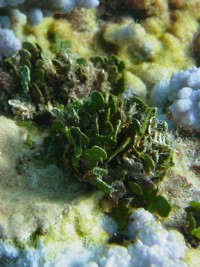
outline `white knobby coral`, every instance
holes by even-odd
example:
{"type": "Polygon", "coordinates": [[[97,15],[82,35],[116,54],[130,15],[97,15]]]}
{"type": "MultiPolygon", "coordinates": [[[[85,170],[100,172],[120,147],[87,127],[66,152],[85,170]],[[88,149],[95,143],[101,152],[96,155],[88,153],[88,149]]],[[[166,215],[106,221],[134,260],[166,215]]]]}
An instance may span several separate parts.
{"type": "MultiPolygon", "coordinates": [[[[81,239],[79,240],[74,239],[72,244],[68,239],[65,239],[65,231],[69,232],[69,226],[65,227],[67,222],[63,221],[62,232],[60,242],[56,236],[54,236],[55,240],[51,240],[45,244],[40,238],[35,248],[30,247],[27,245],[21,250],[14,247],[4,249],[4,243],[0,244],[0,253],[3,249],[3,255],[10,264],[9,266],[42,266],[46,267],[51,266],[64,266],[68,267],[72,266],[89,267],[103,267],[107,266],[118,267],[130,267],[134,266],[141,267],[151,266],[158,267],[186,267],[187,265],[183,260],[186,250],[186,245],[183,236],[176,231],[166,231],[153,215],[143,209],[139,209],[132,212],[126,232],[125,231],[127,237],[134,241],[134,242],[126,246],[121,246],[114,244],[96,243],[83,242],[81,239]],[[54,257],[52,257],[52,247],[57,250],[54,257]],[[10,252],[11,249],[16,253],[12,256],[10,252]],[[59,249],[61,242],[64,246],[59,249]],[[56,247],[52,244],[56,243],[56,247]],[[13,261],[16,265],[12,265],[13,261]]],[[[84,229],[88,231],[88,234],[93,235],[94,241],[100,231],[101,225],[101,216],[95,221],[96,223],[92,234],[91,231],[91,225],[89,222],[90,228],[88,226],[87,217],[79,224],[81,233],[85,233],[84,229]]],[[[85,215],[89,209],[87,205],[85,208],[86,213],[82,212],[84,205],[81,204],[81,213],[85,215]]],[[[76,213],[76,219],[77,221],[80,215],[76,213]]],[[[92,222],[94,218],[90,212],[91,221],[92,222]]],[[[105,223],[110,224],[110,220],[105,223]]],[[[74,229],[73,231],[73,236],[75,236],[74,229]]],[[[75,225],[71,225],[72,229],[75,225]]]]}
{"type": "MultiPolygon", "coordinates": [[[[18,9],[27,16],[27,20],[30,25],[34,26],[41,22],[43,15],[51,15],[57,13],[63,13],[68,12],[76,8],[86,8],[88,9],[93,8],[99,5],[99,1],[97,0],[56,0],[58,1],[52,0],[47,1],[31,0],[33,1],[25,0],[2,0],[4,1],[0,1],[0,8],[9,9],[14,9],[12,8],[18,9]]],[[[3,9],[2,12],[4,12],[3,9]]]]}
{"type": "Polygon", "coordinates": [[[28,10],[27,15],[27,21],[29,25],[34,26],[38,25],[42,20],[43,18],[43,13],[41,9],[37,8],[30,8],[32,9],[28,10]]]}
{"type": "Polygon", "coordinates": [[[9,57],[11,56],[18,51],[21,47],[21,43],[19,39],[15,36],[12,30],[8,29],[4,29],[0,30],[0,59],[1,61],[2,57],[9,57]]]}
{"type": "Polygon", "coordinates": [[[0,0],[0,13],[1,11],[0,20],[0,61],[4,57],[10,57],[21,48],[21,44],[18,38],[14,34],[12,30],[6,29],[11,27],[10,17],[16,16],[16,12],[12,12],[17,10],[25,14],[27,18],[27,22],[32,26],[38,25],[42,20],[44,16],[51,16],[56,13],[65,13],[77,8],[87,8],[87,9],[96,7],[100,2],[97,0],[56,0],[58,1],[51,0],[47,1],[33,0],[32,1],[26,0],[0,0]]]}
{"type": "Polygon", "coordinates": [[[141,60],[147,60],[151,59],[160,51],[161,47],[160,43],[157,39],[157,38],[152,35],[147,33],[145,30],[145,28],[131,19],[126,19],[121,23],[110,23],[104,28],[103,35],[104,40],[109,43],[116,45],[119,49],[127,50],[128,52],[141,60]]]}
{"type": "Polygon", "coordinates": [[[151,95],[151,103],[159,108],[161,113],[164,113],[164,107],[170,114],[170,118],[174,123],[183,127],[186,129],[191,129],[200,130],[200,68],[194,67],[190,67],[185,71],[181,71],[173,74],[171,78],[167,80],[162,81],[157,85],[153,89],[151,95]]]}
{"type": "Polygon", "coordinates": [[[154,266],[161,267],[168,266],[187,267],[186,263],[182,259],[185,253],[186,247],[184,240],[182,235],[175,231],[167,231],[155,218],[152,214],[142,208],[133,211],[130,217],[128,225],[126,231],[123,233],[130,239],[134,240],[134,243],[130,245],[126,248],[119,246],[110,246],[107,252],[100,260],[100,266],[124,266],[128,267],[135,266],[139,267],[154,266]]]}

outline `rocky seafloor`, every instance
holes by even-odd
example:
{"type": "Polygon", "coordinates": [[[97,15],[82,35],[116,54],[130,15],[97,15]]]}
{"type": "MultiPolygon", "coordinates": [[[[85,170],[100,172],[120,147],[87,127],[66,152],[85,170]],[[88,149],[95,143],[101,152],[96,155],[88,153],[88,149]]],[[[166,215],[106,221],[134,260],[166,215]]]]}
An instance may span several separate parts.
{"type": "MultiPolygon", "coordinates": [[[[192,201],[200,202],[200,144],[199,139],[200,119],[199,115],[200,103],[200,87],[199,54],[200,50],[199,33],[200,3],[196,0],[186,1],[182,0],[158,1],[102,1],[95,7],[97,1],[85,1],[93,8],[89,9],[75,8],[75,1],[69,6],[72,10],[66,13],[56,9],[53,16],[45,18],[37,25],[31,26],[27,24],[25,16],[13,11],[16,3],[0,3],[1,14],[5,16],[14,35],[21,42],[26,41],[37,42],[51,58],[55,54],[55,37],[58,33],[60,38],[68,42],[70,52],[87,59],[96,55],[107,56],[113,54],[125,62],[126,68],[125,78],[127,91],[136,94],[149,104],[158,105],[159,117],[168,121],[169,127],[168,137],[172,145],[175,165],[170,169],[160,186],[163,195],[170,201],[172,208],[170,215],[164,219],[150,213],[142,208],[132,210],[126,229],[119,233],[117,224],[109,215],[104,213],[98,203],[103,193],[89,190],[87,185],[77,182],[64,170],[54,163],[44,164],[34,160],[40,148],[44,134],[40,129],[18,126],[15,114],[2,112],[0,119],[0,260],[0,266],[67,266],[105,266],[109,267],[126,266],[189,266],[194,267],[200,265],[199,241],[185,231],[186,206],[192,201]],[[26,142],[29,137],[36,143],[34,149],[30,149],[26,142]],[[196,67],[195,71],[188,70],[188,67],[196,67]],[[168,96],[170,90],[176,94],[168,96]]],[[[9,26],[2,23],[1,35],[3,41],[0,45],[0,59],[6,57],[4,31],[9,26]]],[[[0,88],[4,88],[4,65],[2,62],[0,76],[0,88]]],[[[28,16],[27,5],[21,3],[19,10],[28,16]]],[[[37,1],[32,1],[31,8],[39,7],[43,11],[37,1]]],[[[17,41],[17,50],[21,47],[17,41]]]]}

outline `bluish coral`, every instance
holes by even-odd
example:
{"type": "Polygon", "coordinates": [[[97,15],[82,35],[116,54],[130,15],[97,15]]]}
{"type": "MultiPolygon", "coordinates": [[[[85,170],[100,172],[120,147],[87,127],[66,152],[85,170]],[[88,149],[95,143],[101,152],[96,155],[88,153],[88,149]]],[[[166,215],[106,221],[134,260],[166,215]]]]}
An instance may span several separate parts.
{"type": "Polygon", "coordinates": [[[194,129],[198,131],[200,130],[200,68],[194,67],[190,67],[185,71],[181,71],[172,75],[171,79],[166,80],[162,81],[157,85],[153,89],[151,96],[151,103],[159,108],[162,118],[164,118],[170,122],[170,120],[174,123],[186,129],[194,129]],[[165,112],[167,112],[169,116],[164,115],[165,112]]]}
{"type": "Polygon", "coordinates": [[[12,30],[8,29],[2,29],[0,32],[0,59],[1,61],[2,57],[9,57],[13,55],[15,53],[21,48],[21,44],[20,40],[16,37],[15,36],[12,30]]]}

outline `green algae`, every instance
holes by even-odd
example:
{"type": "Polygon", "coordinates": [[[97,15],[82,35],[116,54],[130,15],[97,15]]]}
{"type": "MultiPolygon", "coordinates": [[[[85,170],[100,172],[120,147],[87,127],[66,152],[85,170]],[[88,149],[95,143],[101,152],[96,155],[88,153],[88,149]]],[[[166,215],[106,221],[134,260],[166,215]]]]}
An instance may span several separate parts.
{"type": "MultiPolygon", "coordinates": [[[[61,51],[53,59],[45,58],[41,47],[37,44],[25,42],[19,52],[19,58],[9,59],[5,61],[8,70],[15,81],[15,85],[11,90],[13,99],[10,99],[11,95],[5,93],[3,101],[7,100],[18,120],[33,120],[36,125],[42,125],[48,136],[44,140],[44,148],[42,156],[47,161],[54,162],[65,169],[79,181],[90,185],[98,190],[102,191],[109,197],[113,210],[125,210],[127,221],[130,207],[144,207],[150,211],[165,217],[170,213],[171,207],[165,198],[159,194],[159,184],[166,174],[168,169],[173,165],[171,146],[167,138],[167,123],[155,119],[156,108],[147,106],[138,96],[124,98],[122,94],[125,90],[125,78],[126,68],[123,62],[115,56],[108,57],[96,56],[88,60],[76,57],[61,47],[61,51]]],[[[125,222],[118,221],[119,225],[125,226],[125,222]]],[[[27,144],[32,145],[32,141],[27,139],[27,144]]]]}
{"type": "Polygon", "coordinates": [[[187,215],[186,220],[186,224],[185,228],[188,234],[193,236],[199,244],[200,240],[200,202],[193,201],[191,202],[190,202],[188,207],[185,208],[187,215]]]}

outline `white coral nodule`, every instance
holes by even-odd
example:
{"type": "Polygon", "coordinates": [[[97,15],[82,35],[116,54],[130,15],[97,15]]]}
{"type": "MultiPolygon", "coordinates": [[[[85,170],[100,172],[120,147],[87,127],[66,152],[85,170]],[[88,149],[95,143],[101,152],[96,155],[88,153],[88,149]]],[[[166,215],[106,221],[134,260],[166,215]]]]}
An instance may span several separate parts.
{"type": "Polygon", "coordinates": [[[181,126],[185,129],[194,130],[200,131],[200,68],[195,67],[191,67],[186,70],[174,73],[170,79],[161,82],[153,88],[151,95],[151,103],[156,106],[164,113],[164,109],[167,105],[167,109],[171,115],[170,118],[176,125],[181,126]]]}
{"type": "Polygon", "coordinates": [[[3,58],[9,57],[16,53],[17,51],[21,49],[21,43],[19,39],[15,36],[13,31],[9,29],[3,29],[1,30],[0,31],[0,60],[3,58]]]}

